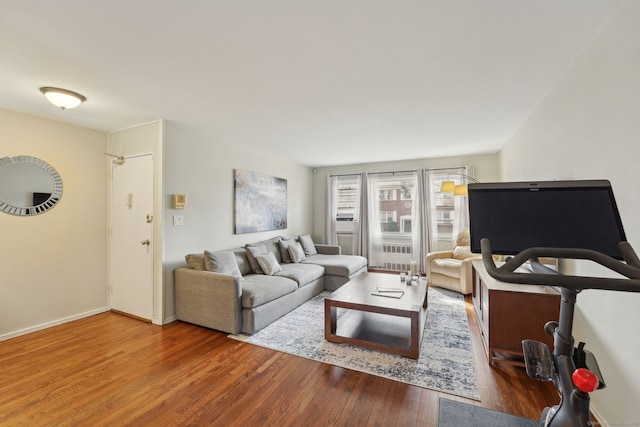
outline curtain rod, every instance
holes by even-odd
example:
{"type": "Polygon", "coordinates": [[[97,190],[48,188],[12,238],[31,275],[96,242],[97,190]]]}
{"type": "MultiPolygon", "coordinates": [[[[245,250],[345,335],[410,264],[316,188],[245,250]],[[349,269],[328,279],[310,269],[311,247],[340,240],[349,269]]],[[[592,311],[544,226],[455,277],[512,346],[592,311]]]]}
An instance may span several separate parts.
{"type": "MultiPolygon", "coordinates": [[[[397,171],[377,172],[366,172],[369,174],[393,174],[400,173],[417,172],[419,169],[414,169],[412,170],[397,171]]],[[[459,167],[427,168],[424,170],[431,171],[436,171],[456,169],[464,169],[466,166],[457,166],[459,167]]],[[[330,177],[353,176],[359,176],[361,173],[351,173],[349,174],[333,174],[329,175],[330,177]]]]}

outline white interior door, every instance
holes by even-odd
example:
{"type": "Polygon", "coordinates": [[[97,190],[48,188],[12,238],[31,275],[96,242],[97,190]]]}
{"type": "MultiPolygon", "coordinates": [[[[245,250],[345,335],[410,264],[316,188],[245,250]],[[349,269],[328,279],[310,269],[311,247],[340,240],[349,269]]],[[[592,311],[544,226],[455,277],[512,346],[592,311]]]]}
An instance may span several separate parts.
{"type": "Polygon", "coordinates": [[[110,282],[111,288],[110,303],[112,309],[150,320],[153,315],[153,193],[153,163],[152,154],[126,159],[123,165],[112,164],[110,260],[110,282]]]}

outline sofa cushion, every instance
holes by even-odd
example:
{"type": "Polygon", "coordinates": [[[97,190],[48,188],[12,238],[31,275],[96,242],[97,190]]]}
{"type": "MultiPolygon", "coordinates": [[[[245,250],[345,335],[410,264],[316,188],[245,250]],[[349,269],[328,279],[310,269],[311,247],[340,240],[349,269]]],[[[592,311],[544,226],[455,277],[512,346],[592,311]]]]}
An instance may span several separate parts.
{"type": "Polygon", "coordinates": [[[282,264],[282,270],[275,275],[285,277],[296,281],[299,287],[302,287],[324,276],[325,272],[324,267],[315,264],[293,263],[289,263],[285,264],[282,264]]]}
{"type": "Polygon", "coordinates": [[[272,252],[267,252],[269,253],[258,255],[256,259],[259,265],[266,275],[273,275],[278,272],[282,270],[280,265],[272,252]]]}
{"type": "Polygon", "coordinates": [[[348,277],[367,266],[367,259],[361,256],[349,255],[328,255],[316,254],[318,255],[309,256],[301,262],[319,265],[325,267],[325,274],[339,276],[348,277]]]}
{"type": "Polygon", "coordinates": [[[315,245],[310,235],[306,234],[308,235],[299,235],[298,240],[301,244],[304,250],[304,252],[306,256],[315,255],[318,253],[315,247],[315,245]]]}
{"type": "Polygon", "coordinates": [[[293,238],[288,238],[280,240],[279,245],[280,250],[281,254],[281,259],[283,263],[289,263],[293,262],[290,255],[289,251],[289,247],[297,241],[293,238]]]}
{"type": "Polygon", "coordinates": [[[456,278],[460,277],[461,264],[463,260],[456,259],[450,258],[441,258],[439,259],[433,259],[431,266],[431,273],[436,273],[451,277],[455,277],[456,278]]]}
{"type": "Polygon", "coordinates": [[[283,296],[296,291],[299,285],[294,281],[285,277],[273,276],[268,276],[261,274],[250,274],[245,276],[242,285],[243,293],[242,291],[241,303],[243,308],[253,308],[277,299],[283,296]]]}
{"type": "Polygon", "coordinates": [[[237,264],[236,258],[232,250],[211,252],[206,250],[204,252],[204,263],[207,271],[210,271],[218,273],[232,275],[238,277],[242,276],[237,264]]]}
{"type": "Polygon", "coordinates": [[[189,268],[196,270],[202,271],[206,270],[204,259],[204,256],[200,254],[189,254],[184,257],[189,268]]]}
{"type": "Polygon", "coordinates": [[[453,250],[452,252],[453,258],[461,260],[474,256],[475,254],[471,253],[470,246],[456,246],[453,250]]]}
{"type": "Polygon", "coordinates": [[[305,258],[305,254],[303,249],[299,242],[294,242],[294,243],[290,245],[288,249],[289,251],[290,256],[293,263],[298,263],[304,260],[305,258]]]}
{"type": "Polygon", "coordinates": [[[282,260],[279,243],[283,238],[280,236],[276,236],[262,242],[267,250],[267,251],[273,253],[273,254],[278,262],[282,262],[282,260]]]}
{"type": "Polygon", "coordinates": [[[247,253],[247,250],[243,247],[239,247],[234,249],[233,250],[234,254],[240,271],[243,276],[247,274],[251,274],[252,272],[247,253]]]}
{"type": "Polygon", "coordinates": [[[456,239],[456,246],[470,246],[471,243],[470,238],[470,234],[469,229],[464,228],[466,229],[461,230],[458,235],[456,239]]]}
{"type": "Polygon", "coordinates": [[[256,274],[264,274],[264,272],[261,268],[257,260],[257,256],[268,253],[267,249],[263,242],[257,242],[259,243],[248,244],[245,246],[247,254],[248,259],[251,267],[251,271],[256,274]]]}

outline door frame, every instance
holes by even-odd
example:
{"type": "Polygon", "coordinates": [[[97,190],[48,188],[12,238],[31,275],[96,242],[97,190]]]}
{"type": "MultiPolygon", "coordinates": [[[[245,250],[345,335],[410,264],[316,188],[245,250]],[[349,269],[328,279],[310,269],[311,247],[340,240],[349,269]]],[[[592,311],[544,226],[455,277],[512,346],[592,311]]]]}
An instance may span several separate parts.
{"type": "MultiPolygon", "coordinates": [[[[125,157],[130,157],[149,154],[153,155],[153,217],[152,238],[154,243],[152,248],[153,256],[153,295],[152,324],[163,325],[165,321],[165,295],[163,281],[163,162],[164,120],[157,120],[113,131],[108,134],[107,153],[125,157]]],[[[111,307],[110,293],[111,279],[110,275],[111,265],[110,253],[111,207],[112,180],[110,176],[113,157],[105,156],[106,160],[108,178],[107,205],[108,225],[106,230],[107,236],[107,278],[108,288],[106,289],[108,306],[111,307]]]]}

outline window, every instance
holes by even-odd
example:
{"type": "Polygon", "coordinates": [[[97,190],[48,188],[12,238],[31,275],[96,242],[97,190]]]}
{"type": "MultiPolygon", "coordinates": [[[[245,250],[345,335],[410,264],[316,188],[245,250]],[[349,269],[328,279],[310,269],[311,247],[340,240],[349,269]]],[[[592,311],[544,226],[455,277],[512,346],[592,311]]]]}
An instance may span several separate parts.
{"type": "Polygon", "coordinates": [[[454,196],[453,193],[440,193],[442,181],[451,180],[458,184],[462,184],[466,182],[461,174],[466,175],[466,169],[462,168],[454,168],[449,170],[433,172],[430,181],[430,192],[432,199],[436,202],[431,204],[430,211],[431,217],[436,219],[432,223],[431,232],[431,251],[444,250],[450,250],[453,246],[458,233],[462,228],[466,226],[466,197],[454,196]]]}
{"type": "Polygon", "coordinates": [[[412,220],[411,216],[402,216],[400,220],[400,231],[404,233],[411,233],[412,231],[412,220]]]}
{"type": "Polygon", "coordinates": [[[415,261],[418,248],[413,245],[419,239],[413,235],[418,227],[413,223],[415,190],[417,192],[417,171],[412,172],[388,172],[368,175],[369,203],[368,210],[370,231],[369,232],[368,250],[369,268],[374,269],[392,271],[408,271],[411,261],[415,261]]]}
{"type": "Polygon", "coordinates": [[[411,261],[422,259],[427,252],[451,249],[460,230],[468,226],[468,210],[465,197],[455,196],[451,193],[440,193],[442,181],[452,180],[462,185],[467,167],[459,168],[390,172],[329,176],[331,201],[328,206],[326,219],[334,221],[327,224],[327,240],[340,245],[344,253],[361,254],[366,253],[370,268],[393,271],[408,271],[411,261]],[[362,199],[367,199],[367,206],[359,206],[362,199]],[[363,188],[367,189],[367,195],[361,194],[363,188]],[[366,182],[361,182],[363,176],[366,182]]]}
{"type": "Polygon", "coordinates": [[[352,176],[345,176],[343,177],[338,177],[337,213],[336,221],[358,221],[359,204],[360,190],[359,185],[359,181],[352,176]]]}
{"type": "Polygon", "coordinates": [[[379,200],[384,201],[382,200],[388,201],[392,201],[397,199],[396,194],[396,189],[384,189],[379,191],[379,200]]]}

